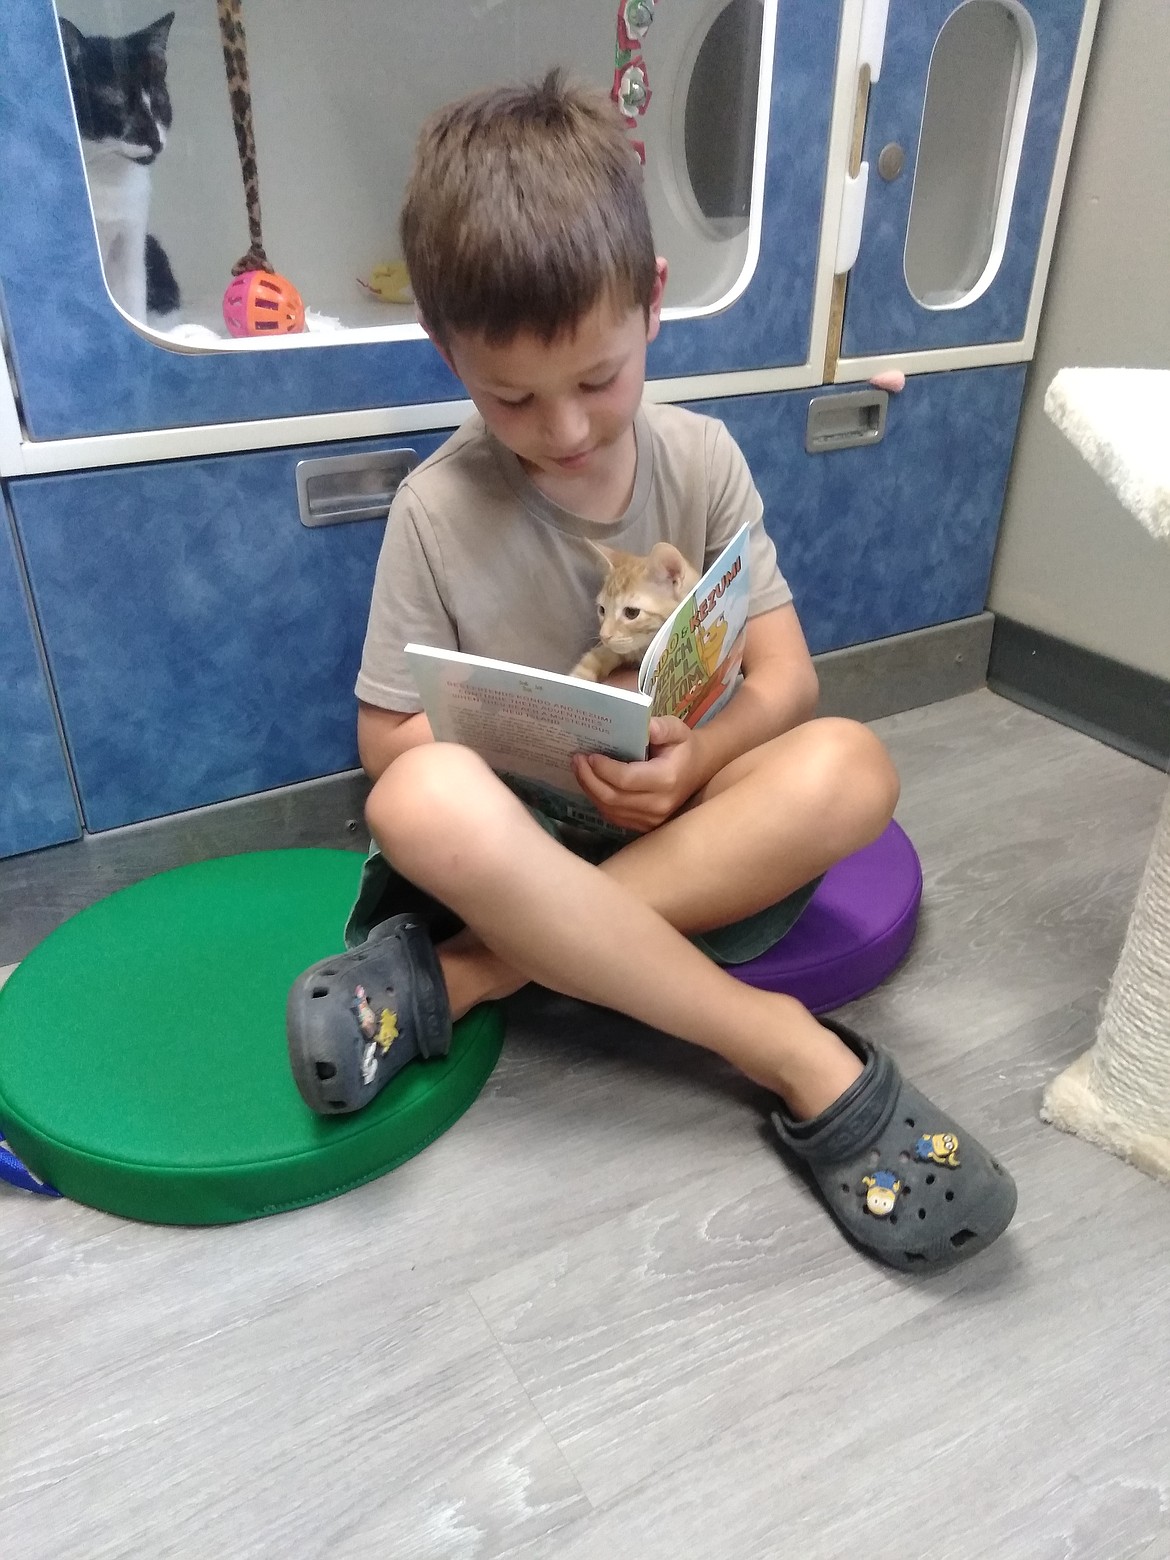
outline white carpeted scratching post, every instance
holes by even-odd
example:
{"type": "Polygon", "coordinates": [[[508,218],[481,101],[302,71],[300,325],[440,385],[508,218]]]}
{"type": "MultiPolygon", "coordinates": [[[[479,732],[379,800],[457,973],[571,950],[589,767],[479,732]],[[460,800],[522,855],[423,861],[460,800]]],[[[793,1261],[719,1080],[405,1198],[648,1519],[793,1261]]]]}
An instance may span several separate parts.
{"type": "MultiPolygon", "coordinates": [[[[1041,1107],[1042,1118],[1114,1152],[1147,1172],[1170,1182],[1170,795],[1168,791],[1094,1045],[1049,1085],[1041,1107]]],[[[1170,539],[1170,370],[1063,369],[1054,379],[1045,398],[1045,411],[1155,537],[1170,539]]]]}

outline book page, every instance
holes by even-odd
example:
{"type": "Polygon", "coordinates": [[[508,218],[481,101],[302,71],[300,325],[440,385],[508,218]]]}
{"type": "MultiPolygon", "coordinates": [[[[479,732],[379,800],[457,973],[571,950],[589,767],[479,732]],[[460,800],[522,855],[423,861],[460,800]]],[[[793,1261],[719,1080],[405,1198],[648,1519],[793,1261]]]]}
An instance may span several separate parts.
{"type": "Polygon", "coordinates": [[[650,702],[646,695],[479,657],[409,644],[404,648],[436,739],[472,747],[521,794],[551,815],[579,822],[602,823],[575,780],[570,760],[576,753],[604,753],[620,759],[642,759],[646,756],[650,702]]]}

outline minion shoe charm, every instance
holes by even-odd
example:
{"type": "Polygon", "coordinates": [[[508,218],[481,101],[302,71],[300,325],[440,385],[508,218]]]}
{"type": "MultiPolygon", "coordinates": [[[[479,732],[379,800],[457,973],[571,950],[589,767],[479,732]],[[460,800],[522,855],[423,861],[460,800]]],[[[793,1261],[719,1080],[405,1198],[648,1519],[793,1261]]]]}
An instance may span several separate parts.
{"type": "Polygon", "coordinates": [[[878,1169],[873,1174],[862,1177],[862,1184],[866,1189],[865,1206],[867,1211],[876,1217],[884,1218],[889,1216],[896,1206],[901,1186],[900,1180],[891,1172],[878,1169]]]}
{"type": "Polygon", "coordinates": [[[920,1135],[915,1144],[914,1156],[918,1161],[929,1162],[954,1168],[959,1167],[959,1139],[955,1134],[947,1132],[920,1135]]]}

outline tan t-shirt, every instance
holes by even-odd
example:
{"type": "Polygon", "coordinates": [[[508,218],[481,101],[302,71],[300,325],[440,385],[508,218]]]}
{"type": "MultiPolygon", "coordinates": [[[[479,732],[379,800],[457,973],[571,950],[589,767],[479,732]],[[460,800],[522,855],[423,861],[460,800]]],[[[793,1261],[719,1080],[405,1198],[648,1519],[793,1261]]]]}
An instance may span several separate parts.
{"type": "Polygon", "coordinates": [[[393,503],[381,549],[356,695],[369,704],[404,713],[422,709],[401,649],[411,641],[566,673],[597,639],[595,596],[605,567],[588,544],[592,539],[634,554],[646,554],[658,540],[669,540],[697,567],[706,567],[745,521],[750,523],[751,615],[790,603],[791,593],[777,566],[775,548],[762,523],[763,506],[742,455],[723,423],[675,406],[644,403],[635,420],[637,460],[633,496],[625,514],[608,524],[585,520],[556,505],[535,487],[516,458],[474,416],[402,482],[393,503]]]}

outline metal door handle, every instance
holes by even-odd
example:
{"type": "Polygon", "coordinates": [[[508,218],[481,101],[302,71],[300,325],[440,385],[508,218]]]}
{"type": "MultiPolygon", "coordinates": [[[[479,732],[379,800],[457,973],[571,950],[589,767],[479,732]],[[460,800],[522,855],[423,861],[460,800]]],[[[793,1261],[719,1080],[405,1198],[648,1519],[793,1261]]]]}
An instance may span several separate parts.
{"type": "Polygon", "coordinates": [[[805,448],[808,453],[821,453],[880,442],[884,436],[889,395],[885,390],[868,389],[836,395],[815,397],[810,401],[806,426],[805,448]]]}
{"type": "Polygon", "coordinates": [[[349,455],[324,457],[299,461],[296,467],[296,485],[301,523],[308,528],[375,518],[385,518],[398,486],[418,461],[417,453],[410,448],[349,455]]]}

